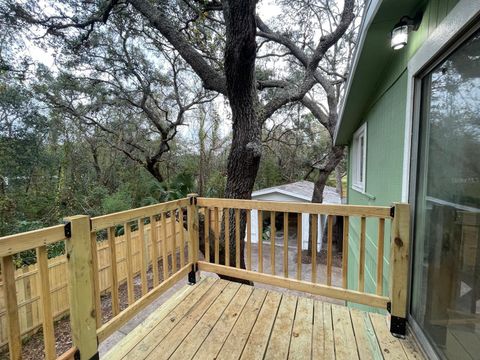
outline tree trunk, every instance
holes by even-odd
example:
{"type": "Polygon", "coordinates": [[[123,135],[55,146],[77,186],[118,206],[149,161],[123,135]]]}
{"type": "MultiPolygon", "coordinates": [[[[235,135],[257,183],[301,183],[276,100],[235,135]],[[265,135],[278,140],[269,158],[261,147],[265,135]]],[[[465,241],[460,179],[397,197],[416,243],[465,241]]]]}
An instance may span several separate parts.
{"type": "MultiPolygon", "coordinates": [[[[344,154],[344,146],[333,146],[324,164],[319,169],[318,173],[318,177],[314,184],[314,190],[312,198],[312,203],[323,203],[323,194],[326,183],[330,175],[338,165],[343,158],[344,154]]],[[[312,238],[311,233],[309,239],[308,251],[308,255],[312,257],[312,238]]]]}
{"type": "MultiPolygon", "coordinates": [[[[262,147],[260,138],[261,132],[261,125],[258,120],[256,110],[258,103],[255,82],[256,33],[255,10],[256,0],[243,1],[228,0],[223,2],[223,9],[226,26],[225,71],[227,83],[227,93],[232,113],[232,143],[228,159],[227,172],[227,182],[225,192],[225,198],[250,199],[260,162],[262,147]]],[[[229,218],[222,221],[222,241],[225,242],[224,229],[225,220],[230,221],[229,244],[224,244],[230,248],[230,264],[235,264],[235,221],[234,212],[231,210],[229,218]]],[[[241,268],[245,269],[244,252],[244,242],[246,219],[245,212],[242,210],[240,238],[240,246],[241,268]]]]}

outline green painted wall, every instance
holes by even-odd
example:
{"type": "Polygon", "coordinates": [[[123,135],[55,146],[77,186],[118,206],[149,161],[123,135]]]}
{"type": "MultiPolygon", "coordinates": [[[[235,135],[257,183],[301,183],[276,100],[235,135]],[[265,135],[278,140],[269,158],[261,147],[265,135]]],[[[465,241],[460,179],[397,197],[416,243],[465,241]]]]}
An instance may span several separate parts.
{"type": "MultiPolygon", "coordinates": [[[[404,137],[406,110],[407,80],[407,67],[408,61],[414,54],[429,35],[459,0],[431,0],[420,5],[419,10],[424,9],[422,22],[418,31],[410,33],[408,45],[398,52],[397,56],[381,71],[382,75],[365,113],[362,117],[362,124],[367,121],[366,195],[351,188],[351,150],[349,154],[348,203],[363,205],[385,205],[389,206],[394,202],[401,201],[403,165],[404,137]]],[[[376,284],[376,279],[378,220],[367,219],[365,290],[375,294],[376,284]]],[[[358,288],[359,240],[360,219],[351,219],[349,242],[349,260],[348,287],[352,289],[358,288]]],[[[386,222],[384,264],[384,294],[388,295],[390,244],[390,223],[386,222]]],[[[351,304],[358,307],[366,307],[351,304]]]]}

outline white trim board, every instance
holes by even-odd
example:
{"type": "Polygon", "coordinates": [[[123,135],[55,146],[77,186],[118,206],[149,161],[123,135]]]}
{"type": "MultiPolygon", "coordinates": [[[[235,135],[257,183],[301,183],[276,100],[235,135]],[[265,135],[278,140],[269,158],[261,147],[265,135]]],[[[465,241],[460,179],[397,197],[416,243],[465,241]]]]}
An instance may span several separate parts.
{"type": "Polygon", "coordinates": [[[408,75],[405,128],[404,141],[404,149],[402,189],[401,202],[408,202],[410,199],[410,187],[413,121],[415,113],[414,104],[415,104],[414,97],[416,76],[431,64],[447,48],[451,47],[451,42],[467,29],[480,14],[480,1],[476,0],[460,0],[457,4],[447,15],[429,37],[428,37],[408,63],[408,75]]]}

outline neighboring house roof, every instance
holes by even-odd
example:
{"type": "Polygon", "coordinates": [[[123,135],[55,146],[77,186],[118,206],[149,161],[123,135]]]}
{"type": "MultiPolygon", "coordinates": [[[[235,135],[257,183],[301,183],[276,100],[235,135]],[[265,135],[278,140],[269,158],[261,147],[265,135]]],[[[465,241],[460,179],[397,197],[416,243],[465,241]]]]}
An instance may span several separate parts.
{"type": "Polygon", "coordinates": [[[347,83],[345,98],[341,108],[334,139],[335,145],[348,145],[353,132],[357,129],[370,105],[375,101],[374,96],[378,85],[384,77],[392,75],[382,71],[387,65],[393,61],[395,56],[410,56],[411,54],[396,52],[391,49],[389,35],[392,29],[402,16],[409,15],[413,17],[420,8],[425,5],[425,1],[413,0],[371,0],[366,5],[358,39],[358,44],[347,83]]]}
{"type": "MultiPolygon", "coordinates": [[[[309,181],[300,181],[292,183],[286,184],[268,188],[262,189],[252,192],[252,198],[258,197],[263,195],[275,193],[281,194],[289,196],[296,198],[300,200],[311,202],[313,194],[314,188],[314,183],[309,181]]],[[[341,204],[341,199],[335,188],[326,185],[323,193],[324,197],[323,203],[341,204]]]]}

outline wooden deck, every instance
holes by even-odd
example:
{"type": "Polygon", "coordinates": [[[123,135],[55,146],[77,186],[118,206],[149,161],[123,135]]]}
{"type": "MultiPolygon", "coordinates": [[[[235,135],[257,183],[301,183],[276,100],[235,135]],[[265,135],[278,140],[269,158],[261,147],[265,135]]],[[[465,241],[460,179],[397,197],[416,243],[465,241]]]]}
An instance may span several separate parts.
{"type": "Polygon", "coordinates": [[[412,339],[401,340],[392,336],[388,329],[386,316],[322,302],[222,280],[207,277],[195,285],[186,287],[177,293],[101,358],[109,359],[288,359],[424,359],[412,339]]]}

